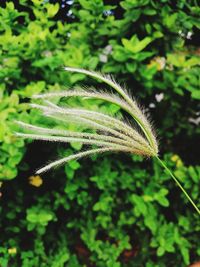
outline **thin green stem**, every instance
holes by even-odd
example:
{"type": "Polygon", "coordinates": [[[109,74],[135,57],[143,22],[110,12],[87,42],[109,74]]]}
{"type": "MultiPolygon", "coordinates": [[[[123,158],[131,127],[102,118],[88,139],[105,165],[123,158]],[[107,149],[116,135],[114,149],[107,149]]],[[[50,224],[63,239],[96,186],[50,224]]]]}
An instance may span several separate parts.
{"type": "Polygon", "coordinates": [[[182,186],[178,180],[171,171],[159,157],[155,156],[158,161],[163,168],[164,166],[164,168],[167,172],[173,179],[182,191],[193,206],[196,210],[199,215],[200,215],[200,211],[196,205],[188,194],[182,186]]]}

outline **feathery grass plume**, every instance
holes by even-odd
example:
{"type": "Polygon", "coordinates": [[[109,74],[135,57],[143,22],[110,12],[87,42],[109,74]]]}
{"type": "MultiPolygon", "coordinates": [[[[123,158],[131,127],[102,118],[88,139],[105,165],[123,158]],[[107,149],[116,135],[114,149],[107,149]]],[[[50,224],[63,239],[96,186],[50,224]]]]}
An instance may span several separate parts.
{"type": "Polygon", "coordinates": [[[39,99],[43,100],[43,104],[29,104],[34,108],[41,110],[44,116],[49,117],[57,121],[61,121],[67,123],[73,123],[77,125],[81,125],[85,130],[91,129],[95,129],[96,133],[84,132],[76,132],[72,131],[46,128],[33,125],[18,121],[15,122],[26,130],[32,131],[34,133],[16,133],[16,135],[24,138],[28,138],[53,142],[79,142],[83,144],[96,146],[96,148],[89,149],[52,162],[43,167],[36,172],[38,174],[45,172],[53,168],[72,160],[81,158],[92,154],[110,152],[123,152],[140,155],[148,157],[155,157],[161,165],[174,180],[200,215],[200,211],[188,194],[177,179],[158,156],[158,147],[157,140],[151,125],[143,111],[139,107],[134,99],[110,76],[106,76],[96,72],[83,69],[65,67],[65,71],[80,73],[84,74],[101,81],[112,87],[119,95],[103,92],[99,92],[93,89],[83,90],[71,90],[60,92],[42,94],[33,96],[34,99],[39,99]],[[136,125],[134,127],[123,120],[113,116],[100,112],[78,108],[68,108],[51,103],[50,99],[56,97],[63,98],[76,97],[100,99],[117,105],[123,110],[127,112],[134,120],[136,125]]]}

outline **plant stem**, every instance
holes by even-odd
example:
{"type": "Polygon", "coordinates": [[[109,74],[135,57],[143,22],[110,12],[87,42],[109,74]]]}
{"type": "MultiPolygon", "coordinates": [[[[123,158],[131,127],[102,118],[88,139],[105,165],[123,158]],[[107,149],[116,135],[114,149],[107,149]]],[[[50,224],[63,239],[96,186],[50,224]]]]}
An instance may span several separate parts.
{"type": "Polygon", "coordinates": [[[182,191],[193,206],[196,210],[199,215],[200,215],[200,211],[196,205],[188,194],[182,186],[178,180],[170,170],[165,164],[159,157],[155,156],[158,161],[163,168],[164,166],[164,168],[167,172],[173,179],[182,191]]]}

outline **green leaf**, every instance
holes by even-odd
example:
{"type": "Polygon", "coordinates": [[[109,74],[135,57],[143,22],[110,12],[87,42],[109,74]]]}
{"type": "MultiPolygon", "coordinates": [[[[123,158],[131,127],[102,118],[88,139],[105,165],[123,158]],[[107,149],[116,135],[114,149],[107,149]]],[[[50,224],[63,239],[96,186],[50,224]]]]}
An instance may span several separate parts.
{"type": "Polygon", "coordinates": [[[192,98],[195,99],[200,100],[200,90],[198,89],[193,89],[191,93],[192,98]]]}
{"type": "Polygon", "coordinates": [[[74,161],[69,161],[68,164],[73,170],[75,170],[79,169],[81,165],[80,164],[79,162],[72,160],[74,161]]]}
{"type": "Polygon", "coordinates": [[[147,45],[153,41],[154,40],[150,37],[146,37],[140,41],[137,36],[138,35],[133,35],[131,39],[130,40],[123,38],[122,39],[122,43],[127,50],[135,54],[136,53],[137,53],[143,50],[147,45]]]}
{"type": "Polygon", "coordinates": [[[187,266],[190,262],[190,259],[189,252],[188,248],[187,248],[183,246],[181,246],[180,249],[182,256],[184,260],[184,262],[187,266]]]}
{"type": "Polygon", "coordinates": [[[136,71],[137,67],[137,63],[135,62],[131,62],[133,63],[126,63],[126,67],[127,69],[130,73],[134,73],[136,71]]]}
{"type": "Polygon", "coordinates": [[[168,199],[164,198],[166,197],[161,197],[161,195],[157,200],[159,203],[160,204],[165,207],[168,207],[169,206],[169,202],[168,199]]]}
{"type": "Polygon", "coordinates": [[[45,223],[53,219],[53,218],[52,214],[48,213],[44,213],[46,212],[42,213],[39,213],[38,216],[38,221],[41,223],[45,223]]]}
{"type": "Polygon", "coordinates": [[[195,167],[191,166],[189,166],[188,169],[189,174],[192,179],[195,183],[199,183],[200,179],[200,178],[197,171],[196,171],[195,167]]]}
{"type": "Polygon", "coordinates": [[[174,13],[171,15],[168,14],[168,15],[164,17],[163,21],[167,28],[170,28],[168,29],[174,28],[174,25],[176,25],[176,21],[178,17],[178,13],[174,13]]]}
{"type": "Polygon", "coordinates": [[[93,6],[91,2],[92,1],[84,0],[79,0],[79,2],[83,8],[90,10],[94,9],[93,8],[93,6]]]}
{"type": "Polygon", "coordinates": [[[76,150],[80,150],[82,147],[83,146],[82,143],[78,142],[70,142],[71,147],[75,149],[76,150]]]}
{"type": "Polygon", "coordinates": [[[184,67],[188,68],[198,65],[200,65],[200,57],[193,57],[187,60],[186,61],[184,65],[184,67]]]}
{"type": "Polygon", "coordinates": [[[150,229],[153,234],[155,234],[155,233],[157,229],[157,219],[154,217],[150,215],[148,216],[146,216],[144,222],[145,225],[150,229]]]}
{"type": "Polygon", "coordinates": [[[141,12],[146,15],[152,16],[157,14],[157,11],[154,9],[146,8],[141,12]]]}
{"type": "Polygon", "coordinates": [[[141,214],[146,215],[147,213],[147,207],[142,197],[140,197],[134,194],[132,194],[130,198],[131,201],[134,205],[135,203],[135,208],[137,208],[137,209],[141,214]]]}
{"type": "Polygon", "coordinates": [[[47,9],[48,18],[49,16],[50,18],[55,16],[59,10],[59,5],[57,2],[56,4],[52,5],[54,4],[46,4],[45,6],[47,9]]]}
{"type": "Polygon", "coordinates": [[[116,49],[115,47],[112,55],[115,60],[119,62],[126,62],[131,55],[132,54],[127,53],[127,52],[123,47],[117,46],[116,49]]]}
{"type": "Polygon", "coordinates": [[[35,223],[39,220],[38,219],[37,215],[33,213],[29,213],[26,218],[29,222],[34,223],[35,223]]]}
{"type": "Polygon", "coordinates": [[[165,251],[166,250],[162,247],[158,247],[157,252],[157,256],[159,256],[160,257],[164,255],[165,251]]]}
{"type": "Polygon", "coordinates": [[[185,55],[181,54],[177,54],[173,53],[174,54],[167,54],[167,61],[168,63],[173,65],[177,67],[184,67],[185,61],[185,55]]]}

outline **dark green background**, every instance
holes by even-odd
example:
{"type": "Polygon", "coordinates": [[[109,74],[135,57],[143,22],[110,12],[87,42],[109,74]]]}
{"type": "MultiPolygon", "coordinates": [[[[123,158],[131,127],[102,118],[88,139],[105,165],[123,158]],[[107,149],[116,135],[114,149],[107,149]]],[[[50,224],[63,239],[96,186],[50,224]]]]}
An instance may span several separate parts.
{"type": "MultiPolygon", "coordinates": [[[[50,91],[57,91],[84,84],[98,88],[111,89],[80,74],[69,74],[62,70],[63,66],[79,67],[111,74],[122,84],[126,84],[129,91],[151,115],[160,144],[160,155],[174,172],[199,207],[200,187],[200,175],[198,138],[199,104],[200,95],[199,58],[200,52],[198,43],[200,24],[200,8],[198,1],[140,0],[109,1],[93,0],[58,1],[22,0],[18,1],[1,1],[0,18],[0,178],[3,182],[1,186],[1,212],[0,263],[2,267],[13,266],[34,267],[43,266],[60,267],[64,266],[111,267],[143,266],[147,267],[164,266],[187,266],[200,258],[200,229],[199,216],[171,179],[153,160],[120,154],[102,155],[71,162],[67,165],[43,175],[43,184],[39,187],[31,186],[29,177],[33,175],[35,170],[47,161],[73,153],[81,148],[78,144],[60,145],[39,142],[23,141],[12,134],[19,128],[12,122],[16,119],[39,125],[51,125],[51,120],[44,120],[38,111],[30,109],[28,105],[33,94],[50,91]],[[160,101],[156,101],[160,97],[164,98],[160,101]]],[[[70,99],[69,105],[101,110],[114,114],[121,112],[116,106],[97,101],[82,101],[78,99],[70,99]]],[[[74,129],[71,124],[67,128],[74,129]]]]}

